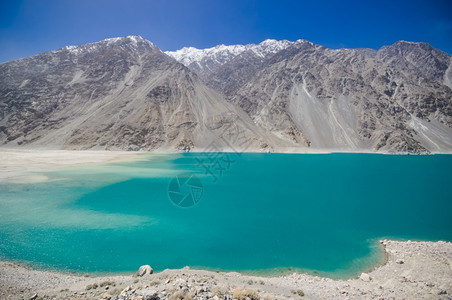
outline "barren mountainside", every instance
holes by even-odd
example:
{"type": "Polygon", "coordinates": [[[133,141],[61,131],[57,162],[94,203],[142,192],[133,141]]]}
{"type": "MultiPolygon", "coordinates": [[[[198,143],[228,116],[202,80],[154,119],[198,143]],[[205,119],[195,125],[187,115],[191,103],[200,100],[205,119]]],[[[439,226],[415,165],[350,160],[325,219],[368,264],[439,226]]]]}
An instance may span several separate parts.
{"type": "Polygon", "coordinates": [[[225,101],[222,96],[204,85],[195,73],[163,53],[151,43],[139,37],[118,38],[76,47],[69,47],[0,65],[0,95],[1,103],[0,140],[3,144],[12,145],[74,149],[151,150],[189,150],[193,148],[207,148],[216,140],[215,147],[227,148],[228,144],[222,137],[229,131],[240,130],[254,148],[259,148],[260,144],[277,143],[281,141],[257,128],[244,112],[225,101]]]}
{"type": "Polygon", "coordinates": [[[452,152],[452,63],[451,56],[424,43],[400,42],[378,49],[329,49],[304,40],[294,42],[267,40],[257,45],[218,46],[208,49],[185,48],[177,51],[163,53],[154,44],[137,36],[129,36],[78,46],[72,46],[22,59],[0,64],[0,144],[7,147],[90,149],[213,151],[227,150],[232,151],[383,151],[407,153],[452,152]]]}

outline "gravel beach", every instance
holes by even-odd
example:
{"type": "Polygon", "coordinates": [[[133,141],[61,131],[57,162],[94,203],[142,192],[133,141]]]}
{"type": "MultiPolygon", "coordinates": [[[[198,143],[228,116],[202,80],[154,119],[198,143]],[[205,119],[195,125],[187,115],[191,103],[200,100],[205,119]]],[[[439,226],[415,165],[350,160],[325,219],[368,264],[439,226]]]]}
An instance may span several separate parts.
{"type": "Polygon", "coordinates": [[[13,262],[0,261],[0,299],[7,299],[213,299],[452,299],[452,243],[448,242],[399,241],[381,240],[388,258],[386,262],[373,270],[358,277],[345,280],[338,280],[296,273],[289,275],[274,277],[249,276],[233,272],[216,272],[186,268],[175,270],[165,270],[161,272],[139,276],[135,274],[112,276],[93,277],[89,275],[73,275],[54,272],[35,270],[13,262]]]}

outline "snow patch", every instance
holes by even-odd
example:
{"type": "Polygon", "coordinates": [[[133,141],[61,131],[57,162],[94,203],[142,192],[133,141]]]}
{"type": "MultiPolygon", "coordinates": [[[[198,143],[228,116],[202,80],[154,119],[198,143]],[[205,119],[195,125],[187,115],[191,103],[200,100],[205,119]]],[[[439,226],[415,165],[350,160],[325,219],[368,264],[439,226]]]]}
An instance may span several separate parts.
{"type": "Polygon", "coordinates": [[[216,63],[223,64],[231,60],[235,57],[248,50],[253,52],[257,56],[262,58],[269,54],[274,54],[302,40],[294,42],[283,40],[278,41],[273,39],[267,39],[259,44],[237,45],[225,45],[221,44],[211,48],[199,49],[192,47],[185,47],[176,51],[166,51],[165,53],[185,65],[188,66],[193,63],[199,63],[205,60],[211,60],[216,63]]]}
{"type": "Polygon", "coordinates": [[[71,54],[76,55],[80,54],[82,52],[88,52],[93,51],[99,48],[99,47],[107,45],[108,46],[113,44],[122,42],[126,43],[128,47],[133,49],[137,49],[139,43],[144,43],[153,48],[155,45],[151,42],[142,38],[141,36],[127,36],[125,37],[118,37],[105,39],[98,42],[90,43],[77,46],[66,46],[58,50],[51,52],[61,51],[61,50],[70,52],[71,54]]]}

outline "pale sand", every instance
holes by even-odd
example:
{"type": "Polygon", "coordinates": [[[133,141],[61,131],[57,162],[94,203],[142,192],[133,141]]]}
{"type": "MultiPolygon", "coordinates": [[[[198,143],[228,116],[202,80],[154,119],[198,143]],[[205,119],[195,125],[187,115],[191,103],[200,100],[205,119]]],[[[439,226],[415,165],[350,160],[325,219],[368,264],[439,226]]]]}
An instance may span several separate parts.
{"type": "MultiPolygon", "coordinates": [[[[28,299],[34,294],[49,299],[51,295],[58,299],[84,298],[100,299],[104,293],[118,294],[127,286],[131,286],[133,290],[123,293],[122,299],[146,299],[138,294],[145,294],[151,290],[158,292],[162,299],[175,294],[185,295],[187,299],[195,297],[209,297],[233,294],[235,288],[252,289],[263,299],[286,299],[301,298],[295,293],[301,289],[305,295],[302,299],[452,299],[452,243],[436,242],[386,241],[382,241],[387,253],[387,262],[370,272],[370,281],[365,281],[367,276],[346,280],[335,280],[302,274],[274,277],[261,277],[244,275],[237,273],[214,272],[188,269],[172,270],[137,278],[130,275],[120,276],[86,277],[53,272],[34,270],[15,263],[0,261],[0,299],[28,299]],[[95,289],[85,290],[89,284],[99,284],[106,281],[113,281],[116,286],[100,287],[95,289]],[[404,260],[402,264],[395,262],[400,259],[404,260]]],[[[87,164],[139,159],[140,156],[133,152],[81,151],[46,150],[36,151],[0,149],[0,181],[25,181],[29,182],[45,180],[45,178],[33,177],[33,172],[46,171],[72,165],[87,164]]],[[[236,296],[240,292],[236,289],[236,296]]]]}
{"type": "Polygon", "coordinates": [[[0,181],[19,182],[29,182],[31,183],[46,180],[45,175],[38,173],[41,171],[49,171],[56,170],[62,167],[89,164],[133,160],[139,159],[141,152],[113,151],[82,151],[60,150],[28,150],[16,149],[0,148],[0,181]]]}

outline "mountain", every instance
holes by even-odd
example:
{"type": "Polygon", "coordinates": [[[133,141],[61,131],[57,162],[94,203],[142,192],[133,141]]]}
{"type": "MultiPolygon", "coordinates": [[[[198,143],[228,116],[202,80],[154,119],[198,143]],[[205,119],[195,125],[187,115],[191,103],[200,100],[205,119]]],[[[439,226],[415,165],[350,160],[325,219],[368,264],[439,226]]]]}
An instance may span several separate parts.
{"type": "Polygon", "coordinates": [[[72,46],[5,63],[0,64],[0,143],[8,147],[133,150],[164,151],[367,151],[408,153],[452,152],[452,61],[451,56],[426,44],[401,41],[378,50],[368,49],[329,49],[305,40],[289,41],[267,40],[259,44],[226,46],[222,45],[207,49],[184,48],[177,51],[163,52],[152,43],[138,36],[128,36],[77,46],[72,46]]]}
{"type": "Polygon", "coordinates": [[[211,48],[203,49],[199,49],[192,47],[185,47],[176,51],[165,51],[166,54],[174,58],[196,72],[201,71],[210,71],[214,72],[214,70],[242,53],[247,52],[256,57],[264,58],[270,54],[274,54],[290,46],[290,45],[294,43],[286,40],[277,41],[277,40],[268,39],[259,44],[235,45],[226,46],[222,44],[211,48]]]}
{"type": "Polygon", "coordinates": [[[256,67],[263,63],[265,59],[280,51],[285,49],[294,43],[286,40],[279,41],[268,39],[259,44],[237,45],[226,46],[221,44],[215,47],[206,49],[198,49],[191,47],[186,47],[176,51],[167,51],[166,54],[174,58],[199,75],[204,82],[215,89],[223,93],[229,94],[234,92],[237,85],[241,84],[248,78],[254,74],[256,67]]]}
{"type": "Polygon", "coordinates": [[[258,58],[243,51],[212,70],[206,68],[194,69],[191,63],[187,65],[199,74],[206,84],[223,93],[228,101],[244,109],[257,125],[288,141],[313,149],[345,151],[382,151],[419,153],[452,151],[452,87],[451,56],[426,44],[401,41],[378,50],[368,49],[330,49],[302,40],[288,44],[284,49],[258,58]]]}
{"type": "Polygon", "coordinates": [[[109,39],[86,45],[65,47],[61,49],[6,63],[0,65],[0,142],[10,146],[46,147],[71,149],[178,150],[202,149],[212,147],[214,142],[216,148],[229,149],[231,145],[225,137],[232,131],[239,131],[253,149],[284,142],[254,125],[244,112],[224,100],[223,96],[204,85],[195,73],[162,52],[156,46],[140,37],[131,37],[109,39]]]}

